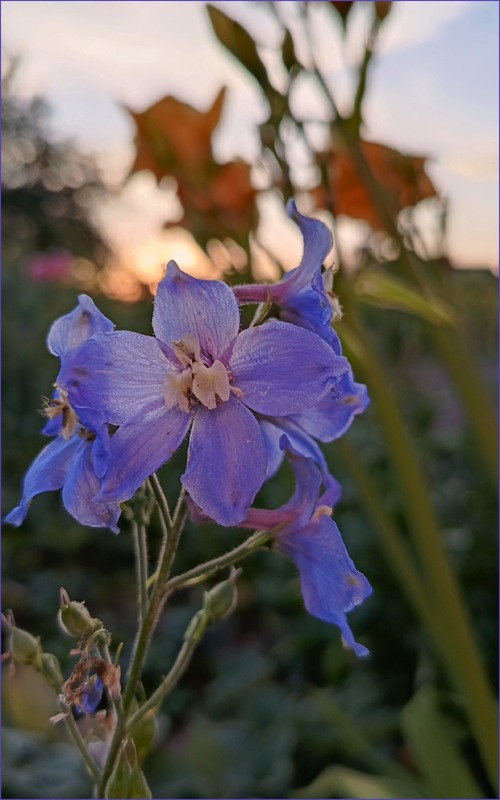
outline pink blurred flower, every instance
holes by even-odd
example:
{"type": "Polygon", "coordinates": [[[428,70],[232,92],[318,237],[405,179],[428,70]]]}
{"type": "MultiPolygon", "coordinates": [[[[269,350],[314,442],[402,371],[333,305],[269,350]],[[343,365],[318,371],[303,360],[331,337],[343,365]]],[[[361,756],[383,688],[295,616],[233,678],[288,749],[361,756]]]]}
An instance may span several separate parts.
{"type": "Polygon", "coordinates": [[[34,282],[60,282],[64,283],[70,281],[73,261],[73,257],[70,252],[64,249],[58,249],[45,252],[35,253],[27,262],[26,267],[29,279],[34,282]]]}

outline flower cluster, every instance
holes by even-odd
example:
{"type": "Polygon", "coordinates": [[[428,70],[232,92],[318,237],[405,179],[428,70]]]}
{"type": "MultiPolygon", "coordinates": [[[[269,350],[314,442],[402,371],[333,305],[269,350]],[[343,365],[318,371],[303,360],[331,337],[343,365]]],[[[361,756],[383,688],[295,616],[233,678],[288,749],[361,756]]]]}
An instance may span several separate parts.
{"type": "Polygon", "coordinates": [[[48,349],[62,360],[54,397],[47,404],[48,422],[43,433],[54,437],[33,463],[25,478],[22,502],[6,519],[16,526],[25,518],[30,500],[40,492],[62,488],[64,506],[80,523],[117,529],[121,502],[128,500],[148,477],[170,459],[185,438],[189,436],[187,462],[182,481],[193,507],[220,524],[267,529],[284,524],[275,546],[291,557],[299,568],[306,607],[312,614],[339,625],[345,642],[361,655],[367,650],[355,643],[344,614],[363,600],[372,589],[350,560],[330,514],[341,488],[331,475],[318,442],[330,442],[342,435],[368,403],[366,387],[356,383],[332,325],[332,307],[322,266],[332,244],[330,232],[321,222],[300,215],[292,202],[288,211],[297,220],[305,242],[302,263],[275,286],[260,284],[232,288],[220,281],[194,279],[170,261],[155,298],[151,336],[117,330],[83,294],[76,310],[54,323],[48,338],[48,349]],[[273,512],[251,507],[262,484],[276,472],[285,456],[291,461],[296,476],[297,490],[289,504],[273,512]],[[255,316],[261,322],[241,331],[239,304],[264,303],[267,313],[255,316]]]}

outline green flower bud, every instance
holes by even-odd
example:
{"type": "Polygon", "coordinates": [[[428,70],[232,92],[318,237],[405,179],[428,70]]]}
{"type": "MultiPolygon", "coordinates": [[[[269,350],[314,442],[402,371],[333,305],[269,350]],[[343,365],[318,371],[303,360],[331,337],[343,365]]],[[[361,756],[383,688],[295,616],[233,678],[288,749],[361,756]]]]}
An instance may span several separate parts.
{"type": "Polygon", "coordinates": [[[58,621],[63,631],[69,635],[79,639],[87,638],[104,626],[99,619],[91,617],[89,612],[84,603],[70,600],[65,590],[61,588],[61,607],[58,614],[58,621]]]}
{"type": "Polygon", "coordinates": [[[56,692],[60,692],[64,680],[57,657],[51,653],[42,653],[40,666],[38,667],[43,676],[56,692]]]}
{"type": "Polygon", "coordinates": [[[23,630],[13,625],[10,629],[10,652],[14,660],[26,665],[33,665],[38,666],[42,655],[42,649],[40,643],[40,638],[32,636],[29,632],[23,630]]]}
{"type": "Polygon", "coordinates": [[[237,598],[236,579],[242,570],[232,570],[230,578],[218,584],[204,594],[204,605],[203,609],[207,622],[211,623],[228,615],[233,612],[237,604],[237,598]]]}

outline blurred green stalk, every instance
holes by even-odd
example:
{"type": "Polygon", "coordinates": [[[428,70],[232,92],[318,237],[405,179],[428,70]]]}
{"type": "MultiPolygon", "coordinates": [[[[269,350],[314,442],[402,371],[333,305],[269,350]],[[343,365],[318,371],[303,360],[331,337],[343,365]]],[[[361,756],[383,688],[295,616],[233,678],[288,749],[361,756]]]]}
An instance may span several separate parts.
{"type": "Polygon", "coordinates": [[[408,513],[409,529],[425,575],[425,582],[429,589],[428,602],[433,606],[435,615],[442,620],[440,626],[448,670],[452,680],[463,694],[471,727],[493,786],[497,787],[498,776],[497,771],[498,738],[496,702],[485,674],[473,632],[471,622],[457,582],[450,567],[441,539],[440,529],[430,501],[428,489],[400,408],[386,378],[386,373],[358,319],[354,321],[354,309],[351,307],[349,316],[355,327],[339,324],[339,332],[365,373],[375,407],[378,412],[391,460],[400,482],[408,513]]]}

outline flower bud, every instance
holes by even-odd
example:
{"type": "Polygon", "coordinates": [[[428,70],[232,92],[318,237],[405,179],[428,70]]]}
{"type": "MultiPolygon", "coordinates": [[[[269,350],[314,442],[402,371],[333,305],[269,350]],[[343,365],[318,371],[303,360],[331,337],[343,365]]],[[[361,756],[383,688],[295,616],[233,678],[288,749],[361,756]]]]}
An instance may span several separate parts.
{"type": "Polygon", "coordinates": [[[39,637],[34,637],[28,632],[14,626],[10,627],[10,642],[9,649],[14,660],[25,665],[33,665],[38,668],[41,662],[42,650],[39,637]]]}
{"type": "Polygon", "coordinates": [[[61,691],[61,687],[63,683],[63,677],[57,657],[51,653],[42,653],[39,668],[40,671],[49,684],[53,687],[55,691],[59,693],[61,691]]]}
{"type": "Polygon", "coordinates": [[[61,588],[61,607],[58,614],[58,621],[63,631],[69,635],[79,639],[87,638],[104,626],[99,619],[91,617],[89,612],[84,603],[70,600],[65,590],[61,588]]]}
{"type": "Polygon", "coordinates": [[[237,602],[237,598],[236,579],[242,570],[232,570],[230,578],[216,585],[209,591],[204,593],[204,605],[203,609],[207,622],[211,623],[228,615],[235,609],[237,602]]]}

